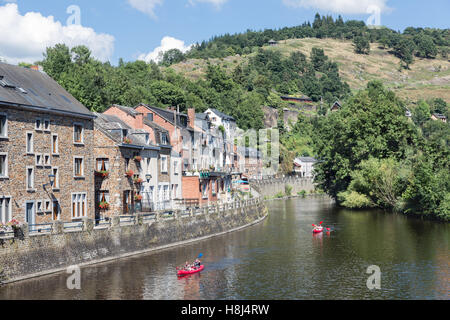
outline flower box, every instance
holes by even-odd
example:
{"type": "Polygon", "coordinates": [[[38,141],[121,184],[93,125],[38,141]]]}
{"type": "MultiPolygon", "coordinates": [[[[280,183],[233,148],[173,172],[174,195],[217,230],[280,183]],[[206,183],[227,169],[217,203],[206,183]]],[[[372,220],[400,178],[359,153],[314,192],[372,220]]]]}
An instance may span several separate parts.
{"type": "Polygon", "coordinates": [[[109,172],[107,171],[95,171],[94,175],[98,177],[107,178],[109,176],[109,172]]]}
{"type": "Polygon", "coordinates": [[[142,157],[140,156],[135,156],[134,158],[134,162],[135,161],[139,162],[142,161],[142,157]]]}
{"type": "Polygon", "coordinates": [[[143,179],[139,178],[135,178],[137,179],[134,179],[134,183],[136,184],[140,184],[143,183],[143,179]]]}
{"type": "Polygon", "coordinates": [[[128,138],[124,138],[123,141],[123,143],[127,144],[131,144],[131,139],[128,138]]]}
{"type": "Polygon", "coordinates": [[[134,201],[141,201],[143,199],[142,195],[135,195],[134,199],[136,200],[134,201]]]}
{"type": "Polygon", "coordinates": [[[102,202],[99,204],[99,208],[105,210],[109,209],[109,203],[105,202],[102,202]]]}
{"type": "Polygon", "coordinates": [[[129,170],[124,174],[128,177],[133,177],[134,176],[134,172],[131,170],[129,170]]]}

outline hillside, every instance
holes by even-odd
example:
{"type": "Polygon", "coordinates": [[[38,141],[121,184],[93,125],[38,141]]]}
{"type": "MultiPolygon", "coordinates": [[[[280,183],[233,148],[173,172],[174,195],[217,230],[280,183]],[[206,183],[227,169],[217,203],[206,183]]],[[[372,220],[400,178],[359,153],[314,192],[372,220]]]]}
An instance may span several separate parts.
{"type": "MultiPolygon", "coordinates": [[[[393,90],[406,101],[415,102],[420,99],[441,98],[450,103],[450,61],[442,59],[439,55],[437,59],[422,59],[416,57],[414,63],[410,65],[410,70],[399,69],[400,59],[391,54],[387,50],[379,48],[377,44],[372,43],[369,56],[354,53],[353,41],[329,39],[305,38],[307,39],[295,39],[283,40],[275,47],[264,46],[264,50],[273,50],[281,52],[285,57],[289,56],[292,52],[300,51],[308,57],[313,47],[323,48],[326,55],[339,65],[340,74],[343,80],[347,82],[354,91],[364,88],[370,80],[382,80],[386,87],[393,90]]],[[[189,59],[185,61],[169,67],[191,79],[196,80],[204,77],[208,60],[212,64],[219,64],[230,72],[238,65],[247,61],[249,57],[256,54],[252,53],[244,56],[237,55],[224,58],[218,58],[206,60],[202,59],[189,59]]]]}

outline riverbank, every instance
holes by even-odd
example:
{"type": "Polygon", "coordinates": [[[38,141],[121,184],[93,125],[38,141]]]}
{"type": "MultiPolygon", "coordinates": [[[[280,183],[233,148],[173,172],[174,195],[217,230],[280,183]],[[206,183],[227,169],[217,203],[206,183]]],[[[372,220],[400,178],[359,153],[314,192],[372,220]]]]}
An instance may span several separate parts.
{"type": "Polygon", "coordinates": [[[87,219],[82,221],[82,227],[80,231],[65,231],[59,223],[49,233],[30,235],[25,229],[23,241],[16,238],[2,241],[0,251],[0,272],[2,276],[3,283],[9,283],[59,272],[66,271],[69,266],[76,265],[80,267],[165,249],[211,238],[242,229],[263,221],[268,215],[267,209],[262,199],[251,199],[218,206],[212,206],[200,209],[184,211],[176,211],[171,215],[163,215],[155,214],[151,216],[139,215],[132,219],[125,220],[115,217],[109,226],[95,226],[92,220],[87,219]]]}

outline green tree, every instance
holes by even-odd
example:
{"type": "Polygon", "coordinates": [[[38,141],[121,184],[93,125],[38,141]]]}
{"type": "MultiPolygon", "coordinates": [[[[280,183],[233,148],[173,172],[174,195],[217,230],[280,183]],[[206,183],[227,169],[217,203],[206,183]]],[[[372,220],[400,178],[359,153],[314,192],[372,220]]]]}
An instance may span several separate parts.
{"type": "Polygon", "coordinates": [[[369,54],[370,52],[370,43],[369,39],[365,36],[358,36],[354,38],[353,43],[353,44],[355,48],[355,52],[358,54],[369,54]]]}
{"type": "Polygon", "coordinates": [[[38,64],[42,65],[46,73],[56,81],[58,81],[63,73],[68,71],[72,64],[71,55],[69,48],[64,44],[57,44],[53,47],[46,48],[46,52],[44,54],[44,59],[38,64]]]}

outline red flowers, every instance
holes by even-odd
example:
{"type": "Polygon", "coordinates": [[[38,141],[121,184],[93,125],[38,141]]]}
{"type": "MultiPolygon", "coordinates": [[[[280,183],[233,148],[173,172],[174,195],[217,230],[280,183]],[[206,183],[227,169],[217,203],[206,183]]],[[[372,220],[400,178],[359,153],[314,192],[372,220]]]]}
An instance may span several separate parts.
{"type": "Polygon", "coordinates": [[[134,158],[134,162],[135,161],[139,162],[142,161],[142,157],[140,156],[135,156],[134,158]]]}
{"type": "Polygon", "coordinates": [[[95,171],[95,176],[96,176],[100,177],[105,178],[109,176],[109,172],[107,171],[95,171]]]}
{"type": "Polygon", "coordinates": [[[143,199],[142,195],[135,195],[134,199],[136,200],[134,201],[141,201],[143,199]]]}
{"type": "Polygon", "coordinates": [[[109,203],[105,202],[100,202],[99,207],[101,209],[105,209],[103,210],[109,209],[109,203]]]}
{"type": "Polygon", "coordinates": [[[132,170],[128,170],[126,173],[126,176],[131,177],[135,174],[134,173],[132,170]]]}

